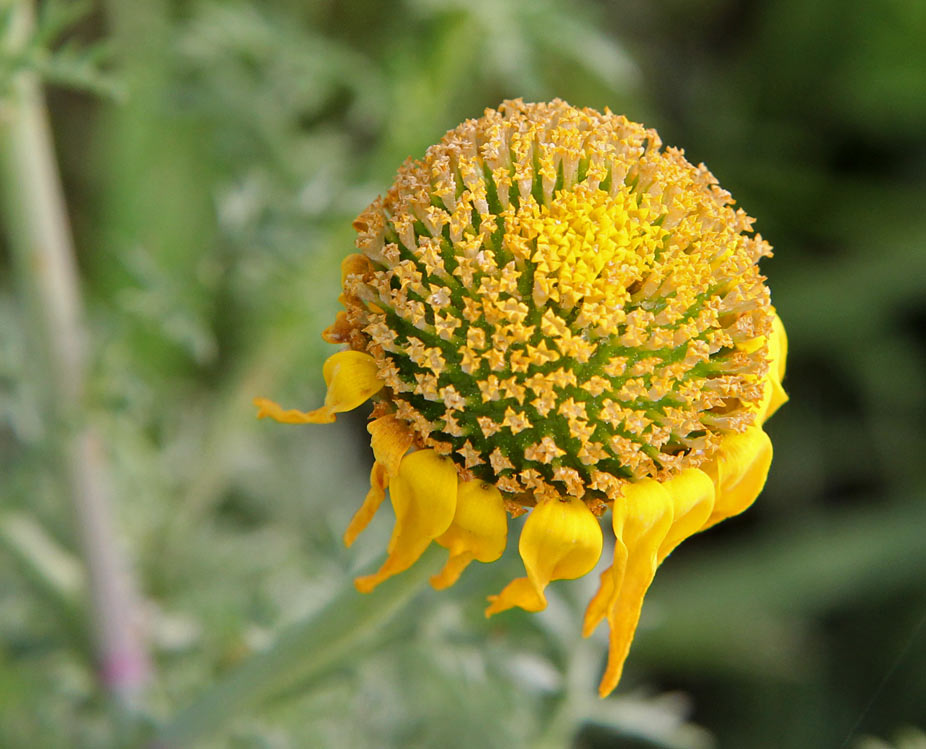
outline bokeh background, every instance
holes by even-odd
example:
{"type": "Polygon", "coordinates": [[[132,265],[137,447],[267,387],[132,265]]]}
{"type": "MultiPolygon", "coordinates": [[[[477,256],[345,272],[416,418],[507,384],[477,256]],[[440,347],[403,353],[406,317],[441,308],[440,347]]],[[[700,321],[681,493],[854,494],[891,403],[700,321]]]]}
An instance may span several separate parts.
{"type": "Polygon", "coordinates": [[[26,46],[9,44],[13,0],[0,9],[0,131],[16,108],[16,76],[39,74],[44,82],[75,246],[88,355],[87,396],[67,413],[99,438],[104,450],[83,467],[108,488],[116,544],[130,563],[151,671],[149,685],[125,699],[96,678],[93,609],[71,497],[74,477],[59,457],[69,429],[56,415],[31,268],[16,251],[16,184],[8,168],[0,263],[0,747],[150,746],[151,736],[185,736],[180,745],[250,747],[742,747],[762,749],[922,747],[926,741],[926,146],[926,4],[918,0],[627,0],[611,3],[552,0],[123,0],[46,2],[26,46]],[[388,507],[349,553],[339,536],[364,493],[371,457],[361,414],[330,427],[284,427],[254,420],[253,395],[307,408],[322,400],[321,362],[333,351],[318,335],[336,314],[340,259],[352,249],[351,219],[390,184],[395,168],[467,117],[516,96],[610,109],[645,123],[711,169],[777,250],[763,266],[792,342],[785,385],[792,399],[768,424],[776,452],[767,488],[750,512],[680,546],[657,575],[620,689],[603,702],[594,694],[606,650],[604,633],[580,640],[581,612],[598,578],[553,585],[548,612],[482,618],[484,597],[521,572],[515,548],[493,566],[474,565],[455,588],[438,594],[425,587],[394,617],[348,611],[339,626],[368,628],[339,656],[300,672],[327,642],[310,638],[287,665],[303,675],[276,689],[273,672],[239,688],[254,692],[233,715],[216,718],[215,689],[340,594],[358,570],[377,561],[392,525],[388,507]]]}

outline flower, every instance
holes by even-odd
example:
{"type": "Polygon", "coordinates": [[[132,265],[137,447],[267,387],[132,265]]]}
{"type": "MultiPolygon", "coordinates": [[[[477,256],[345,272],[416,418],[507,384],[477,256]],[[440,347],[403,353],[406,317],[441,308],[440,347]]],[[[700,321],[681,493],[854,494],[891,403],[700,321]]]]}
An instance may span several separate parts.
{"type": "Polygon", "coordinates": [[[526,573],[489,598],[487,616],[515,607],[537,612],[546,606],[545,588],[554,580],[580,578],[595,568],[604,547],[600,519],[610,510],[615,553],[585,614],[586,636],[604,619],[610,627],[609,661],[599,689],[604,697],[617,685],[649,585],[659,564],[686,538],[748,508],[763,487],[773,452],[762,424],[787,398],[781,386],[788,344],[757,263],[772,250],[703,165],[692,166],[678,149],[663,147],[656,133],[611,112],[573,108],[561,100],[533,105],[514,99],[450,131],[418,161],[405,162],[390,190],[355,220],[358,252],[342,261],[343,309],[323,338],[348,348],[329,357],[322,370],[328,389],[323,407],[304,414],[258,398],[259,416],[289,423],[327,423],[371,398],[374,403],[369,429],[374,457],[369,494],[344,534],[352,545],[389,492],[396,518],[386,561],[376,573],[355,580],[362,593],[411,566],[434,540],[450,551],[445,568],[431,580],[436,589],[452,585],[471,561],[490,562],[502,556],[509,518],[528,512],[518,543],[526,573]]]}

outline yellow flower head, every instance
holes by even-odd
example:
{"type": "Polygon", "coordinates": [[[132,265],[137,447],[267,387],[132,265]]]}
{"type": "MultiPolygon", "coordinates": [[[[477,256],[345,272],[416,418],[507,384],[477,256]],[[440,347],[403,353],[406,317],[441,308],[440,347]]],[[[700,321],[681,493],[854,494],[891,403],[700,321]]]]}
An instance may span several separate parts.
{"type": "Polygon", "coordinates": [[[748,507],[763,487],[773,451],[761,425],[782,402],[786,338],[756,263],[772,251],[706,168],[689,164],[679,149],[663,148],[657,134],[608,111],[579,110],[561,101],[530,105],[514,99],[447,133],[422,159],[404,163],[391,190],[355,220],[358,250],[342,262],[343,310],[323,337],[349,348],[328,358],[323,373],[329,390],[323,407],[306,414],[258,398],[259,415],[291,423],[324,423],[372,398],[374,406],[369,429],[374,457],[370,492],[344,536],[351,545],[389,492],[397,520],[381,570],[355,582],[364,593],[413,564],[433,540],[449,549],[448,563],[431,581],[439,589],[453,584],[470,561],[493,562],[505,549],[508,517],[529,511],[518,545],[527,573],[490,598],[487,615],[516,606],[534,612],[546,607],[545,588],[552,580],[579,578],[594,569],[603,546],[600,518],[610,509],[616,552],[586,613],[586,635],[606,618],[610,627],[609,663],[599,691],[605,696],[616,686],[639,616],[643,598],[661,561],[685,538],[748,507]]]}

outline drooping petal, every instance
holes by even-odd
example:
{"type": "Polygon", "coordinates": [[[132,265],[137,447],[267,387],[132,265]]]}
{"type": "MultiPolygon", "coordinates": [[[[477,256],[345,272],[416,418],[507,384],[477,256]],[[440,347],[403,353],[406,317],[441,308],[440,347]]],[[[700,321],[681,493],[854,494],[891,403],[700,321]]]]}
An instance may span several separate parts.
{"type": "Polygon", "coordinates": [[[772,360],[772,366],[775,370],[779,383],[783,380],[786,370],[786,365],[788,350],[788,343],[786,331],[782,322],[777,312],[773,315],[772,326],[772,338],[770,341],[770,356],[772,360]]]}
{"type": "Polygon", "coordinates": [[[789,400],[789,397],[778,380],[769,376],[766,383],[766,393],[762,401],[762,405],[759,411],[760,416],[758,423],[763,423],[769,418],[784,404],[789,400]]]}
{"type": "Polygon", "coordinates": [[[285,409],[275,402],[263,397],[253,398],[253,405],[258,408],[257,419],[270,418],[280,423],[297,424],[304,424],[313,423],[317,424],[334,422],[335,418],[324,408],[309,412],[305,412],[294,409],[285,409]]]}
{"type": "Polygon", "coordinates": [[[684,470],[678,475],[662,483],[673,499],[673,518],[671,526],[658,551],[658,560],[660,564],[674,549],[682,541],[701,530],[713,511],[715,500],[715,489],[713,481],[704,471],[694,468],[684,470]]]}
{"type": "Polygon", "coordinates": [[[716,498],[713,511],[701,529],[709,527],[722,520],[741,513],[753,503],[764,486],[771,463],[773,450],[771,441],[760,426],[752,426],[742,433],[734,433],[724,437],[716,457],[703,468],[713,481],[716,491],[716,498]]]}
{"type": "MultiPolygon", "coordinates": [[[[661,487],[668,492],[673,509],[671,523],[659,547],[657,554],[657,568],[679,543],[700,530],[713,508],[715,492],[714,485],[709,476],[699,469],[686,469],[677,476],[662,483],[661,487]]],[[[583,627],[583,636],[588,637],[606,615],[615,600],[625,573],[628,549],[619,536],[616,541],[613,564],[602,573],[599,588],[587,607],[583,627]]],[[[651,485],[647,488],[658,497],[656,504],[665,499],[657,488],[651,485]]],[[[628,509],[618,506],[618,513],[628,509]]],[[[619,523],[627,521],[618,519],[619,523]]]]}
{"type": "Polygon", "coordinates": [[[254,398],[254,404],[259,409],[258,418],[270,417],[279,422],[295,424],[335,422],[335,413],[349,411],[359,406],[382,388],[384,383],[377,376],[378,367],[374,358],[367,353],[350,350],[336,353],[327,359],[323,366],[323,376],[328,387],[324,406],[308,413],[296,410],[285,410],[275,403],[265,398],[254,398]]]}
{"type": "Polygon", "coordinates": [[[760,336],[740,344],[739,348],[748,353],[752,353],[767,343],[768,349],[769,368],[764,380],[764,390],[762,399],[753,407],[757,415],[756,423],[761,424],[773,415],[779,407],[788,401],[788,397],[782,386],[782,381],[785,373],[788,345],[786,333],[782,322],[778,314],[773,312],[771,330],[768,336],[760,336]]]}
{"type": "Polygon", "coordinates": [[[377,377],[378,367],[375,358],[364,352],[349,350],[334,354],[326,360],[323,366],[323,375],[328,388],[324,407],[333,413],[349,411],[359,406],[379,391],[384,385],[383,381],[377,377]]]}
{"type": "Polygon", "coordinates": [[[782,386],[782,382],[785,372],[788,347],[787,335],[781,320],[777,313],[773,315],[772,330],[768,340],[768,345],[770,365],[766,381],[764,397],[760,403],[758,411],[759,416],[758,423],[763,423],[775,413],[789,398],[782,386]]]}
{"type": "Polygon", "coordinates": [[[386,415],[370,422],[367,428],[371,436],[371,445],[375,458],[370,478],[371,487],[363,504],[354,515],[344,534],[344,542],[349,548],[372,519],[385,496],[385,490],[391,478],[397,475],[403,457],[411,446],[414,437],[406,426],[392,415],[386,415]]]}
{"type": "Polygon", "coordinates": [[[371,436],[371,445],[374,455],[375,461],[383,464],[387,473],[390,478],[398,474],[400,462],[411,446],[413,439],[413,434],[404,423],[392,415],[386,415],[372,421],[368,424],[367,429],[371,436]]]}
{"type": "Polygon", "coordinates": [[[652,581],[659,562],[659,552],[673,522],[673,497],[658,481],[646,480],[630,485],[621,499],[615,501],[612,518],[618,549],[622,545],[626,547],[626,561],[621,581],[614,579],[614,587],[607,613],[610,628],[608,663],[598,691],[602,697],[612,692],[619,680],[639,619],[644,597],[652,581]]]}
{"type": "Polygon", "coordinates": [[[367,428],[371,436],[371,445],[375,458],[370,478],[371,488],[362,505],[354,515],[346,530],[343,538],[346,546],[350,547],[372,519],[385,496],[385,491],[391,477],[397,475],[402,458],[411,446],[413,436],[404,424],[390,414],[371,421],[367,428]]]}
{"type": "Polygon", "coordinates": [[[507,537],[507,516],[502,495],[497,488],[481,481],[476,480],[462,483],[458,486],[457,504],[453,520],[448,530],[434,540],[450,551],[447,563],[440,573],[431,578],[431,585],[437,589],[443,589],[454,584],[467,565],[474,560],[486,563],[494,561],[500,557],[505,550],[507,537]]]}
{"type": "Polygon", "coordinates": [[[584,617],[582,633],[583,637],[589,637],[599,624],[608,614],[619,592],[625,574],[628,555],[627,547],[620,538],[616,538],[612,565],[607,568],[601,573],[599,587],[587,606],[584,617]]]}
{"type": "Polygon", "coordinates": [[[355,586],[360,592],[368,593],[384,580],[407,569],[421,556],[432,540],[444,533],[453,520],[457,496],[457,471],[452,461],[440,456],[433,450],[420,450],[407,455],[401,460],[397,475],[389,479],[389,493],[396,516],[396,522],[388,547],[388,558],[376,573],[355,579],[355,586]]]}
{"type": "Polygon", "coordinates": [[[385,497],[385,490],[388,484],[388,475],[383,463],[374,462],[371,472],[370,479],[371,487],[363,503],[352,518],[344,534],[343,539],[345,546],[350,547],[359,535],[368,525],[374,516],[385,497]]]}
{"type": "MultiPolygon", "coordinates": [[[[647,524],[661,522],[661,516],[655,516],[651,508],[670,507],[672,503],[671,498],[660,483],[652,479],[627,486],[623,497],[615,502],[612,509],[612,524],[615,535],[614,563],[602,573],[599,588],[587,607],[583,627],[583,636],[588,637],[612,609],[619,597],[626,570],[629,554],[628,539],[632,548],[637,549],[647,524]]],[[[662,541],[669,526],[664,531],[657,527],[654,532],[662,541]]]]}
{"type": "Polygon", "coordinates": [[[572,497],[564,499],[542,499],[526,519],[519,541],[519,550],[528,575],[513,581],[496,596],[489,596],[490,604],[486,611],[487,616],[517,606],[529,611],[540,611],[548,605],[543,591],[551,581],[559,579],[575,579],[588,573],[596,565],[601,553],[603,538],[598,520],[585,503],[578,499],[572,497]]]}

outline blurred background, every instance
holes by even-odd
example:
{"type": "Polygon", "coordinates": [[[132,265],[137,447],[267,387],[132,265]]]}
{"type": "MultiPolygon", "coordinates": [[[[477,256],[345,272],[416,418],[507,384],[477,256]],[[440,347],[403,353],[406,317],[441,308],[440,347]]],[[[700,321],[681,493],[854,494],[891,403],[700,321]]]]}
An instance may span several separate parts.
{"type": "Polygon", "coordinates": [[[926,70],[926,4],[918,0],[688,0],[603,2],[552,0],[118,0],[41,2],[35,24],[22,23],[23,2],[0,5],[0,106],[5,194],[0,251],[0,746],[431,747],[913,748],[926,745],[926,70]],[[319,645],[300,625],[346,589],[359,569],[377,562],[392,526],[388,508],[349,552],[340,535],[365,493],[371,457],[361,412],[330,427],[285,427],[253,419],[255,394],[307,409],[324,398],[321,363],[333,350],[318,335],[338,309],[339,260],[353,249],[352,219],[390,184],[395,169],[464,119],[517,96],[611,109],[655,128],[694,163],[705,162],[776,248],[763,267],[792,342],[785,385],[792,400],[768,423],[776,453],[767,487],[751,511],[681,545],[656,576],[622,683],[602,702],[595,693],[606,650],[606,633],[580,639],[581,613],[598,577],[553,585],[549,611],[483,619],[484,598],[522,572],[514,546],[498,564],[473,566],[455,587],[439,594],[424,586],[397,615],[372,622],[341,656],[312,666],[319,645]],[[45,287],[26,241],[30,164],[16,159],[42,149],[16,128],[25,110],[20,83],[43,81],[74,242],[83,317],[49,315],[67,291],[45,287]],[[300,631],[309,641],[288,651],[295,676],[284,685],[247,665],[300,631]],[[97,676],[107,637],[123,644],[128,666],[97,676]],[[86,360],[53,358],[58,347],[84,336],[86,360]],[[88,579],[85,548],[104,576],[88,579]],[[104,496],[109,518],[85,497],[104,496]]]}

